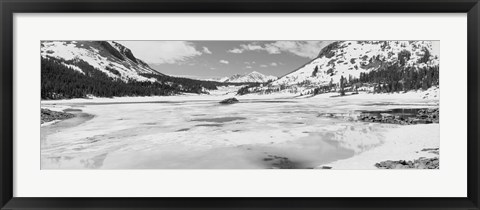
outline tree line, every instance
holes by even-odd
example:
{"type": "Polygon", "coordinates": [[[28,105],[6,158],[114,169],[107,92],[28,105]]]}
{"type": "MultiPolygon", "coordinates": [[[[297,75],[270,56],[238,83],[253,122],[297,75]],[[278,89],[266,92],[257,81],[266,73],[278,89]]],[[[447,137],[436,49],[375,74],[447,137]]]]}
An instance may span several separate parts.
{"type": "Polygon", "coordinates": [[[413,90],[417,90],[421,89],[425,90],[433,86],[439,86],[439,66],[425,67],[416,69],[412,67],[405,67],[398,65],[392,65],[378,70],[365,73],[361,73],[360,76],[357,80],[349,81],[349,86],[358,83],[370,83],[375,85],[374,92],[379,93],[401,92],[405,92],[413,90]]]}
{"type": "Polygon", "coordinates": [[[341,95],[345,95],[345,91],[358,92],[358,89],[362,87],[373,87],[373,93],[407,92],[413,90],[425,90],[431,87],[439,85],[439,66],[431,66],[420,68],[406,67],[402,65],[395,64],[393,65],[385,66],[373,71],[360,73],[359,78],[353,78],[350,74],[348,78],[341,76],[339,84],[334,84],[332,79],[328,85],[323,85],[314,89],[306,94],[313,94],[315,95],[335,91],[339,91],[341,95]]]}
{"type": "MultiPolygon", "coordinates": [[[[127,81],[111,77],[82,60],[66,60],[54,58],[45,58],[41,57],[41,99],[59,99],[82,98],[92,95],[99,97],[130,96],[138,96],[171,95],[178,94],[182,92],[195,93],[207,93],[206,90],[212,90],[217,89],[217,86],[226,84],[210,81],[203,81],[184,78],[179,78],[162,75],[150,74],[140,74],[148,78],[155,78],[159,82],[142,81],[138,81],[131,79],[127,81]],[[83,73],[65,65],[64,64],[74,65],[80,68],[83,73]]],[[[117,70],[111,68],[106,69],[116,75],[121,75],[117,70]]]]}
{"type": "MultiPolygon", "coordinates": [[[[403,50],[398,53],[398,62],[392,63],[387,63],[378,56],[372,57],[369,63],[378,63],[379,68],[373,71],[360,73],[359,78],[353,78],[350,74],[348,79],[342,76],[341,76],[339,84],[333,84],[331,80],[328,85],[324,85],[313,90],[313,95],[332,91],[332,89],[336,91],[338,86],[341,95],[345,95],[345,88],[358,93],[358,88],[368,86],[374,86],[373,93],[407,92],[408,91],[421,89],[425,90],[433,86],[439,86],[439,66],[426,66],[419,68],[412,67],[405,64],[411,59],[411,54],[408,50],[403,50]]],[[[431,55],[428,49],[424,48],[424,55],[416,62],[427,64],[430,60],[431,55]]],[[[313,72],[312,76],[316,76],[317,71],[317,67],[313,72]]]]}
{"type": "Polygon", "coordinates": [[[42,58],[41,61],[41,99],[59,99],[82,98],[92,95],[102,97],[125,96],[140,96],[163,95],[171,95],[179,92],[175,88],[165,84],[147,81],[142,82],[133,80],[126,82],[122,80],[109,77],[104,73],[96,69],[87,63],[81,60],[71,61],[84,72],[84,74],[62,64],[62,60],[42,58]]]}

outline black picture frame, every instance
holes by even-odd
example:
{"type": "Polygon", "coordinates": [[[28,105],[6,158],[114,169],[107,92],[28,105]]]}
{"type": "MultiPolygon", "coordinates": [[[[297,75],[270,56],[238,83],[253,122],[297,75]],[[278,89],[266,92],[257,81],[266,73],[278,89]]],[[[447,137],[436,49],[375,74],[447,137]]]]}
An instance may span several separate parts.
{"type": "Polygon", "coordinates": [[[236,0],[115,0],[1,0],[1,52],[0,61],[2,69],[0,90],[1,106],[0,154],[1,158],[0,173],[0,209],[162,209],[374,209],[479,209],[479,131],[479,70],[479,19],[480,7],[479,0],[335,0],[236,0]],[[467,197],[463,198],[311,198],[40,198],[13,197],[13,121],[13,111],[16,107],[13,103],[13,38],[13,13],[156,13],[166,13],[285,13],[447,13],[467,13],[468,23],[468,160],[468,180],[467,197]]]}

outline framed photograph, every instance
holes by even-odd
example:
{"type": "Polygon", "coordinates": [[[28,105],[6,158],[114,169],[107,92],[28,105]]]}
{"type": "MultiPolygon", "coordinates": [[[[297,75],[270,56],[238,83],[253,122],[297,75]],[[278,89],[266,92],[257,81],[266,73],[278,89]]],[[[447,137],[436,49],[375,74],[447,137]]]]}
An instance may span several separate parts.
{"type": "Polygon", "coordinates": [[[1,83],[1,209],[277,209],[365,209],[376,208],[407,209],[479,209],[478,83],[479,79],[479,5],[477,0],[389,1],[314,1],[268,0],[248,1],[136,1],[124,0],[82,1],[7,1],[1,1],[2,20],[1,29],[2,66],[1,83]]]}

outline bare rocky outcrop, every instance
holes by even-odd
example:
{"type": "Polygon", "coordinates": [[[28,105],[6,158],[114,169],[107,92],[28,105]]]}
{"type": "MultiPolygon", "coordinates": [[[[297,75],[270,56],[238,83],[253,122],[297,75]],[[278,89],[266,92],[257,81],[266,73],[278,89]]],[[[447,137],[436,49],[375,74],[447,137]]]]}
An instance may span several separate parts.
{"type": "Polygon", "coordinates": [[[50,122],[56,120],[63,120],[75,117],[75,115],[70,113],[64,112],[60,112],[54,111],[47,109],[42,108],[41,111],[41,124],[48,122],[50,122]]]}
{"type": "Polygon", "coordinates": [[[238,99],[234,98],[227,98],[229,99],[225,99],[219,102],[221,104],[231,104],[238,103],[239,101],[238,99]]]}
{"type": "Polygon", "coordinates": [[[412,161],[400,160],[394,161],[390,160],[379,162],[381,163],[376,163],[375,166],[380,169],[439,169],[439,158],[437,157],[431,158],[419,157],[421,158],[412,161]]]}
{"type": "Polygon", "coordinates": [[[419,110],[416,116],[412,117],[408,117],[404,118],[400,116],[396,115],[383,115],[379,116],[364,114],[360,115],[358,118],[359,121],[372,122],[382,123],[399,124],[405,125],[414,124],[424,124],[439,123],[439,111],[438,107],[433,109],[423,109],[419,110]]]}

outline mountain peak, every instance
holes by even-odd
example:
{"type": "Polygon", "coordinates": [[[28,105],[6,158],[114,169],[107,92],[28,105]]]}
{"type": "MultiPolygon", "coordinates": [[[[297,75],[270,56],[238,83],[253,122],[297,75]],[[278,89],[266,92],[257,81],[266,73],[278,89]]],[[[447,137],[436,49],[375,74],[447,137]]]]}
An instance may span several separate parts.
{"type": "Polygon", "coordinates": [[[68,62],[70,66],[76,67],[80,72],[84,72],[75,64],[75,61],[81,61],[85,62],[112,78],[120,79],[124,81],[132,80],[141,81],[152,81],[152,79],[139,75],[142,74],[153,74],[162,75],[153,69],[147,64],[134,56],[131,50],[124,46],[114,41],[42,41],[41,46],[41,56],[44,58],[53,58],[64,62],[64,66],[68,62]]]}
{"type": "Polygon", "coordinates": [[[437,52],[433,48],[433,41],[337,41],[328,45],[321,50],[317,58],[312,60],[303,66],[269,84],[273,86],[298,87],[304,88],[313,87],[317,87],[331,83],[338,83],[342,78],[359,78],[360,74],[378,70],[387,66],[398,65],[415,70],[439,65],[439,60],[437,52]]]}
{"type": "Polygon", "coordinates": [[[261,73],[256,71],[252,71],[252,72],[246,74],[240,75],[242,74],[236,74],[225,80],[225,82],[236,83],[264,83],[273,80],[277,79],[277,77],[273,76],[267,76],[261,73]]]}

